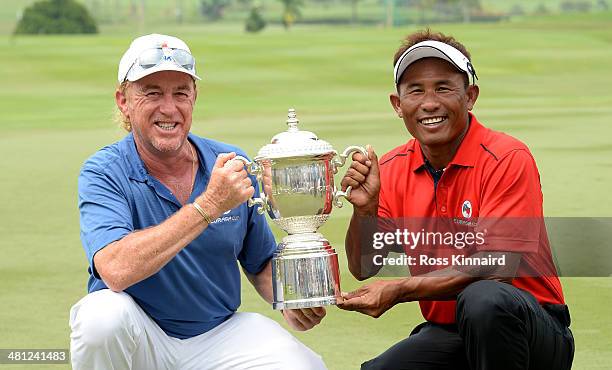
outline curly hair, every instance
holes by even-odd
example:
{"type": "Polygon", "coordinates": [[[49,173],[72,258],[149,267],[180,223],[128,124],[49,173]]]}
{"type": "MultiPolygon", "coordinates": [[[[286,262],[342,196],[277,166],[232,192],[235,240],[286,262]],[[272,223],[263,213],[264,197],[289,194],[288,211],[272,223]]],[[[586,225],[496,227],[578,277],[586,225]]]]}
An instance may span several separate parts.
{"type": "Polygon", "coordinates": [[[393,60],[393,65],[395,65],[403,53],[408,49],[418,43],[429,40],[443,42],[453,47],[458,50],[467,57],[471,63],[471,55],[464,45],[451,36],[448,36],[440,32],[432,32],[428,27],[427,29],[418,31],[406,36],[402,42],[402,44],[395,54],[393,60]]]}
{"type": "MultiPolygon", "coordinates": [[[[129,118],[124,115],[118,107],[115,107],[115,115],[114,119],[119,125],[122,128],[128,132],[132,132],[132,126],[129,118]]],[[[129,81],[125,81],[116,88],[124,95],[126,95],[130,83],[129,81]]]]}

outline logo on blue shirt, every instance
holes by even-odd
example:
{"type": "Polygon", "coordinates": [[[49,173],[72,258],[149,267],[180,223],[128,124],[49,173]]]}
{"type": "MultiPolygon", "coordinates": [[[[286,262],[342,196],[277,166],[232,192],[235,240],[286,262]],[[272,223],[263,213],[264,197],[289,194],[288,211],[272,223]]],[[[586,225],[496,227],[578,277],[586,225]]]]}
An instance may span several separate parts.
{"type": "Polygon", "coordinates": [[[212,224],[215,224],[227,222],[235,222],[240,220],[240,216],[238,215],[231,215],[229,214],[233,211],[232,210],[228,210],[230,211],[227,211],[221,216],[212,222],[212,224]]]}

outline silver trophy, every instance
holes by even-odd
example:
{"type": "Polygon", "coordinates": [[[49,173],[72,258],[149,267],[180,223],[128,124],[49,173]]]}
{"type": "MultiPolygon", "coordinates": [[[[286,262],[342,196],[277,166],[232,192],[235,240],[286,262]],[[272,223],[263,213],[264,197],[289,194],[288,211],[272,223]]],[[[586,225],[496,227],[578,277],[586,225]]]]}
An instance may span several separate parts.
{"type": "Polygon", "coordinates": [[[328,142],[319,139],[314,133],[297,129],[298,120],[294,109],[289,109],[287,123],[288,127],[287,131],[275,135],[269,144],[261,148],[252,163],[240,155],[236,159],[243,161],[249,173],[255,175],[260,185],[260,196],[249,200],[249,206],[259,205],[258,214],[267,213],[275,224],[289,234],[283,238],[273,256],[272,263],[273,292],[274,296],[273,309],[290,309],[316,307],[335,304],[340,296],[340,279],[337,253],[325,238],[317,230],[328,218],[333,206],[342,207],[341,197],[348,197],[351,190],[350,186],[344,192],[337,189],[334,184],[334,175],[352,153],[357,152],[368,155],[364,148],[356,146],[349,146],[339,155],[328,142]]]}

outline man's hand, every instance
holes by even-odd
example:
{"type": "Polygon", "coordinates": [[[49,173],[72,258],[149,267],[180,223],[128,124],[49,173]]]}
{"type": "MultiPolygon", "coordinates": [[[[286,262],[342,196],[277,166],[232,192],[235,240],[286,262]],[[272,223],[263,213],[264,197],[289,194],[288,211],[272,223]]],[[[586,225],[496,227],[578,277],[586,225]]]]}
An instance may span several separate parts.
{"type": "Polygon", "coordinates": [[[310,329],[320,323],[325,316],[326,312],[325,308],[321,307],[312,307],[314,308],[294,309],[286,309],[281,311],[286,321],[291,328],[298,331],[305,331],[310,329]]]}
{"type": "Polygon", "coordinates": [[[359,214],[376,215],[376,211],[378,204],[378,197],[380,189],[380,182],[378,160],[376,155],[372,147],[368,145],[367,147],[368,155],[367,159],[362,153],[357,152],[352,155],[353,162],[341,181],[342,190],[345,190],[348,186],[352,187],[351,193],[348,199],[353,205],[355,212],[359,214]]]}
{"type": "MultiPolygon", "coordinates": [[[[287,309],[280,311],[288,324],[293,330],[302,331],[308,330],[320,323],[327,313],[324,307],[315,307],[314,308],[294,309],[287,309]]],[[[272,271],[271,259],[264,268],[263,270],[256,274],[251,274],[245,271],[246,276],[265,301],[271,304],[273,300],[272,279],[271,271],[272,271]]]]}
{"type": "Polygon", "coordinates": [[[211,216],[214,219],[221,215],[222,213],[232,209],[243,203],[253,196],[255,190],[242,161],[233,160],[237,155],[233,153],[225,153],[218,156],[213,168],[208,186],[205,191],[197,200],[200,205],[211,205],[211,216]]]}
{"type": "Polygon", "coordinates": [[[399,303],[399,299],[401,295],[401,286],[398,280],[391,280],[389,281],[377,281],[363,286],[355,291],[348,293],[342,293],[343,301],[337,304],[339,308],[350,311],[355,311],[377,318],[379,317],[396,304],[399,303]]]}

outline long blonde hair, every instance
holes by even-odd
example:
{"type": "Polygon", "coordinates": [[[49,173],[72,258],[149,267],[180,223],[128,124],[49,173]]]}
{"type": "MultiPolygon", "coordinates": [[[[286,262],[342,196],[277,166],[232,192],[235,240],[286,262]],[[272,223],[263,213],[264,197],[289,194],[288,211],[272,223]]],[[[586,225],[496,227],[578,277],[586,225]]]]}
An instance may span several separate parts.
{"type": "MultiPolygon", "coordinates": [[[[116,105],[115,110],[114,119],[120,127],[128,132],[132,132],[132,126],[130,121],[116,105]]],[[[117,87],[117,90],[121,92],[125,96],[131,82],[126,80],[117,87]]]]}

